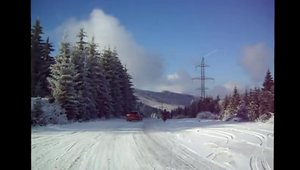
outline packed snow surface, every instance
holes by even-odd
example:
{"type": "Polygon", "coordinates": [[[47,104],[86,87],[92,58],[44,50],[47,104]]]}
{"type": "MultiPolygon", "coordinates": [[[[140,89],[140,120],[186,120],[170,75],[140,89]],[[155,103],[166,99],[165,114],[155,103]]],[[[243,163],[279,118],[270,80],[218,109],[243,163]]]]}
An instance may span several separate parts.
{"type": "Polygon", "coordinates": [[[273,169],[273,150],[274,138],[273,133],[274,121],[260,122],[227,122],[215,120],[184,119],[168,120],[165,122],[159,119],[153,119],[149,118],[139,122],[128,122],[122,119],[100,120],[91,122],[75,123],[64,125],[50,125],[42,127],[32,127],[31,141],[32,169],[52,170],[57,169],[63,170],[67,169],[82,170],[164,170],[170,169],[177,170],[199,169],[197,170],[216,170],[221,169],[244,170],[273,169]]]}

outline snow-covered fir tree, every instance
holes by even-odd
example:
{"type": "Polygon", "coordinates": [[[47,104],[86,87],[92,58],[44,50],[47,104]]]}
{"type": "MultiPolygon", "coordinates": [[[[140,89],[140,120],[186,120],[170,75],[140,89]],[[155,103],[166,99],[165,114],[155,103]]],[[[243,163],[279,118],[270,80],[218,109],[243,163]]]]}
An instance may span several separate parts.
{"type": "Polygon", "coordinates": [[[47,77],[49,77],[50,73],[50,66],[55,63],[54,57],[50,56],[51,52],[54,51],[53,46],[49,41],[49,36],[46,40],[46,41],[43,46],[41,53],[42,55],[43,64],[40,65],[40,77],[38,82],[39,84],[37,88],[36,89],[36,93],[40,95],[38,96],[45,97],[50,97],[51,95],[51,91],[49,87],[49,82],[47,81],[47,77]]]}
{"type": "Polygon", "coordinates": [[[86,35],[83,28],[81,28],[80,31],[77,36],[79,40],[76,44],[76,45],[72,54],[71,60],[75,67],[75,69],[76,73],[74,78],[75,80],[75,88],[77,100],[79,101],[78,108],[78,115],[77,119],[83,120],[87,120],[94,116],[96,112],[96,104],[94,99],[93,101],[93,88],[91,84],[93,80],[88,77],[88,70],[86,61],[87,59],[88,51],[87,46],[87,42],[83,39],[87,36],[86,35]]]}
{"type": "Polygon", "coordinates": [[[101,65],[103,69],[105,74],[105,78],[107,79],[109,86],[109,93],[112,99],[111,104],[111,105],[113,109],[112,115],[116,117],[120,117],[123,112],[123,108],[121,107],[125,104],[123,104],[123,98],[121,90],[122,80],[121,82],[121,77],[120,73],[122,69],[122,66],[117,56],[117,53],[110,50],[110,48],[104,50],[101,57],[101,65]]]}
{"type": "Polygon", "coordinates": [[[263,84],[263,89],[261,90],[268,91],[272,92],[272,88],[274,88],[274,83],[273,78],[269,69],[268,68],[263,84]]]}
{"type": "Polygon", "coordinates": [[[229,117],[231,116],[231,111],[230,107],[231,99],[232,98],[231,95],[226,95],[222,103],[221,108],[221,117],[224,121],[225,120],[229,117]]]}
{"type": "Polygon", "coordinates": [[[237,113],[237,117],[239,117],[243,119],[244,120],[249,120],[248,115],[247,108],[244,100],[242,99],[240,102],[240,103],[238,107],[237,113]]]}
{"type": "Polygon", "coordinates": [[[87,69],[87,75],[88,79],[92,80],[90,83],[93,88],[91,89],[92,95],[92,99],[94,100],[96,108],[96,112],[94,113],[93,117],[109,117],[109,116],[112,112],[111,100],[112,100],[110,95],[109,94],[109,86],[108,82],[105,77],[103,69],[101,66],[100,59],[100,54],[101,53],[97,52],[97,46],[94,41],[94,36],[91,41],[88,45],[87,69]]]}
{"type": "Polygon", "coordinates": [[[226,110],[226,109],[229,104],[230,100],[230,96],[226,95],[224,98],[224,99],[222,103],[222,110],[226,110]]]}
{"type": "Polygon", "coordinates": [[[70,44],[67,42],[62,42],[61,45],[60,51],[58,56],[56,57],[55,62],[56,63],[51,66],[51,72],[50,76],[48,80],[50,84],[52,95],[59,104],[65,109],[67,117],[69,120],[73,120],[77,118],[78,114],[77,110],[77,106],[79,102],[76,99],[74,75],[75,75],[74,65],[73,64],[70,60],[71,55],[70,48],[70,44]]]}
{"type": "Polygon", "coordinates": [[[197,112],[199,107],[198,106],[199,101],[195,100],[195,102],[194,100],[190,106],[188,106],[188,113],[187,114],[191,117],[196,117],[197,112]]]}
{"type": "Polygon", "coordinates": [[[254,121],[257,117],[258,119],[259,113],[259,109],[260,105],[259,96],[260,90],[257,88],[253,89],[255,90],[250,89],[249,96],[249,104],[247,105],[248,115],[250,121],[254,121]]]}
{"type": "Polygon", "coordinates": [[[259,115],[265,114],[269,112],[274,112],[274,82],[271,74],[269,70],[268,69],[263,83],[263,87],[259,96],[260,104],[259,111],[259,115]]]}
{"type": "Polygon", "coordinates": [[[238,109],[237,116],[243,119],[244,120],[249,120],[249,112],[247,107],[249,104],[249,97],[248,92],[246,89],[245,92],[242,96],[242,98],[238,107],[238,109]]]}
{"type": "Polygon", "coordinates": [[[133,83],[132,85],[131,79],[132,79],[130,75],[128,73],[126,67],[124,68],[122,68],[121,81],[122,85],[121,86],[121,90],[123,98],[123,100],[127,102],[124,102],[123,103],[123,111],[122,115],[124,116],[130,111],[134,110],[134,109],[136,105],[137,98],[134,94],[133,83]]]}
{"type": "Polygon", "coordinates": [[[230,98],[228,106],[226,108],[225,112],[226,117],[229,117],[233,115],[237,115],[238,111],[238,107],[240,103],[240,94],[239,94],[236,86],[235,85],[233,94],[230,98]]]}
{"type": "Polygon", "coordinates": [[[218,94],[216,98],[214,101],[214,112],[219,115],[220,115],[221,109],[220,102],[220,98],[218,94]]]}
{"type": "MultiPolygon", "coordinates": [[[[232,99],[232,103],[233,107],[238,107],[240,103],[240,99],[241,101],[240,96],[240,95],[238,91],[236,86],[235,85],[233,94],[232,99]]],[[[234,113],[237,113],[237,109],[236,108],[234,113]]]]}
{"type": "Polygon", "coordinates": [[[110,49],[104,50],[102,54],[97,51],[97,47],[93,39],[89,44],[83,39],[87,36],[82,28],[77,36],[79,40],[72,49],[70,43],[62,42],[59,56],[56,58],[55,63],[51,67],[51,74],[47,81],[49,81],[53,97],[59,102],[66,111],[68,119],[79,120],[87,120],[99,117],[104,117],[108,118],[112,115],[115,117],[119,117],[126,114],[129,111],[135,109],[136,105],[136,97],[134,96],[133,85],[131,81],[131,77],[121,63],[118,57],[116,50],[112,51],[110,49]]]}
{"type": "Polygon", "coordinates": [[[52,45],[49,41],[49,37],[45,43],[42,39],[43,29],[40,23],[39,19],[37,19],[35,23],[35,24],[31,30],[31,96],[34,97],[38,96],[43,97],[48,96],[52,93],[50,93],[49,85],[47,79],[49,75],[50,71],[50,65],[54,63],[54,58],[49,54],[54,50],[52,45]]]}

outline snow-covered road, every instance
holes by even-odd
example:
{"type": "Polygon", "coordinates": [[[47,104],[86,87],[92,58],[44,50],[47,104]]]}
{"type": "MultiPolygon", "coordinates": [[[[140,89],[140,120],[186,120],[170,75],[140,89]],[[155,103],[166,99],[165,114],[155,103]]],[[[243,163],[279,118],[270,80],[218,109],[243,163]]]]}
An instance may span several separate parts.
{"type": "Polygon", "coordinates": [[[160,170],[175,169],[179,170],[192,169],[204,170],[209,169],[213,170],[224,169],[244,170],[273,169],[273,122],[240,123],[216,121],[209,121],[194,119],[190,119],[168,120],[165,122],[155,119],[145,119],[141,122],[127,122],[121,119],[114,119],[110,120],[101,120],[92,122],[80,123],[76,123],[65,125],[50,125],[43,127],[32,127],[32,169],[53,170],[53,169],[112,170],[160,170]]]}

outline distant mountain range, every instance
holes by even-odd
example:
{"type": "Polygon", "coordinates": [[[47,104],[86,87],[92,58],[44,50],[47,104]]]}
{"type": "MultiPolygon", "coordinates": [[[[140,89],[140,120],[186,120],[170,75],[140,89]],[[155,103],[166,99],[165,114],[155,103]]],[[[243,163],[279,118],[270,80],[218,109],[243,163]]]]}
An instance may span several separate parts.
{"type": "Polygon", "coordinates": [[[135,90],[135,95],[138,99],[138,101],[149,107],[159,109],[165,109],[168,111],[170,111],[176,108],[181,107],[187,106],[191,104],[191,103],[195,98],[195,97],[191,95],[185,94],[176,93],[168,91],[156,92],[146,90],[136,89],[135,90]]]}

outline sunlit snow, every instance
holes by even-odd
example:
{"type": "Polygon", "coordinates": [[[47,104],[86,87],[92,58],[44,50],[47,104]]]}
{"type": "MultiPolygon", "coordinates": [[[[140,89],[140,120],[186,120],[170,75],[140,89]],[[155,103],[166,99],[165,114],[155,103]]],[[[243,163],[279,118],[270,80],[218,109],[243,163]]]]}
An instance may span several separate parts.
{"type": "Polygon", "coordinates": [[[227,122],[216,120],[184,119],[168,120],[165,122],[159,119],[146,118],[142,121],[138,122],[128,122],[122,119],[100,120],[89,122],[75,123],[64,125],[49,125],[41,127],[33,127],[31,137],[32,141],[31,145],[32,151],[32,169],[41,169],[45,170],[62,169],[114,170],[159,170],[174,169],[178,170],[197,169],[201,170],[210,169],[214,170],[223,169],[241,170],[268,169],[273,169],[274,122],[272,117],[268,122],[227,122]]]}

